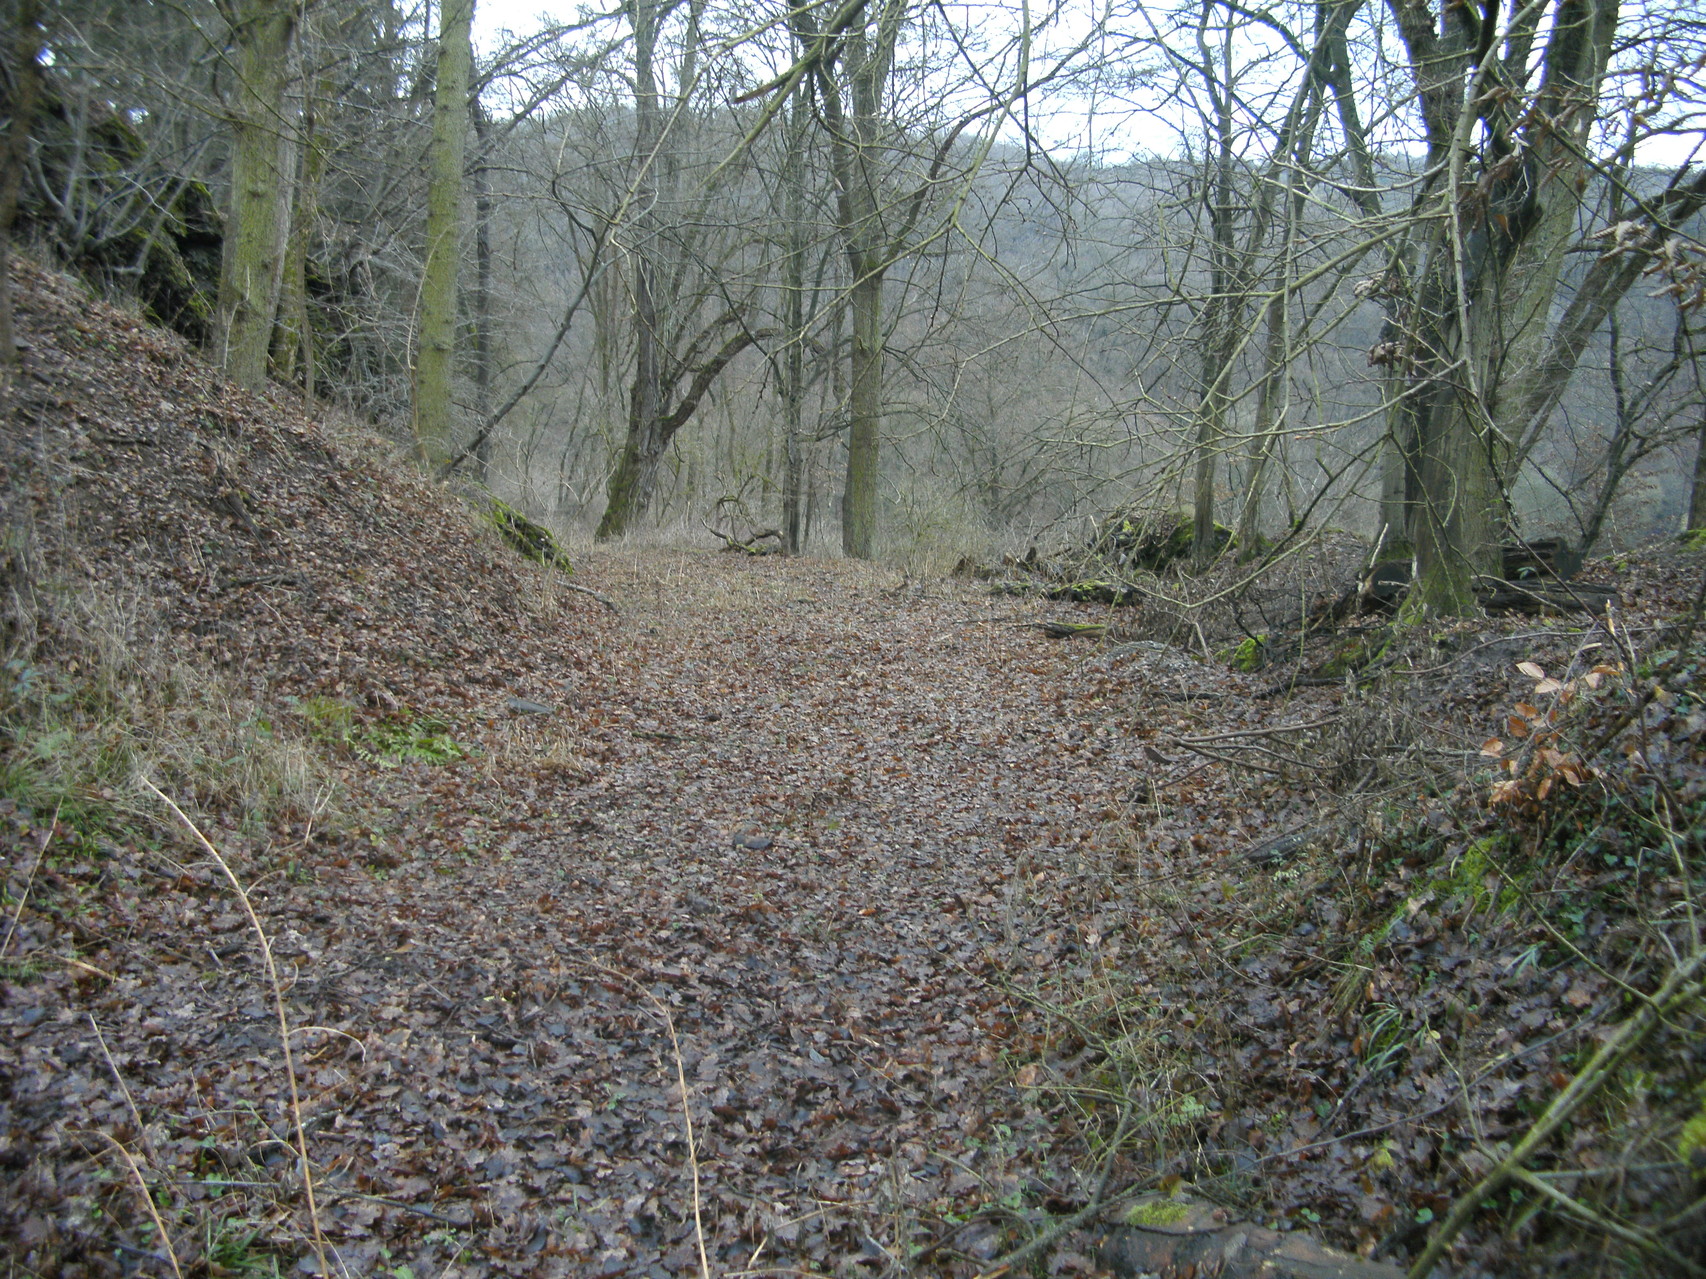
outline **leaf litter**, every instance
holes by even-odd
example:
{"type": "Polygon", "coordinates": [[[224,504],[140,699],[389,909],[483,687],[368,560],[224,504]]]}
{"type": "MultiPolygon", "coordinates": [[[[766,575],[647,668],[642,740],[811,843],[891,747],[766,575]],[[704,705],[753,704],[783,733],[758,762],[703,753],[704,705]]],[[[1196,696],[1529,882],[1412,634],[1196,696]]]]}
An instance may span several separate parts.
{"type": "MultiPolygon", "coordinates": [[[[3,471],[11,525],[28,530],[41,595],[127,589],[147,601],[155,636],[314,745],[336,797],[263,823],[193,793],[210,837],[242,875],[281,966],[322,1228],[345,1274],[429,1275],[978,1274],[1112,1184],[1165,1192],[1196,1183],[1275,1226],[1315,1231],[1345,1248],[1403,1258],[1473,1170],[1477,1142],[1516,1132],[1535,1095],[1552,1093],[1573,1033],[1615,1000],[1614,975],[1522,962],[1532,940],[1408,866],[1370,879],[1355,909],[1391,916],[1376,945],[1348,961],[1325,943],[1350,920],[1333,878],[1375,850],[1378,807],[1443,841],[1471,839],[1443,801],[1392,793],[1347,823],[1334,761],[1353,708],[1342,687],[1260,698],[1271,682],[1160,644],[1089,656],[1032,628],[1042,616],[1102,620],[1103,609],[1003,598],[859,564],[655,550],[600,550],[580,556],[576,576],[622,606],[615,617],[509,553],[437,487],[404,476],[371,433],[309,422],[283,389],[257,401],[226,389],[179,341],[23,267],[27,372],[10,391],[3,471]],[[1329,814],[1337,824],[1293,864],[1262,872],[1241,854],[1329,814]],[[382,745],[444,739],[457,749],[411,755],[382,745]],[[1485,994],[1469,1009],[1444,971],[1485,994]]],[[[111,1153],[116,1141],[144,1167],[179,1261],[216,1275],[256,1262],[313,1270],[268,984],[239,906],[188,842],[157,821],[96,828],[0,800],[9,925],[0,986],[0,1229],[23,1272],[86,1276],[162,1270],[167,1252],[111,1153]]],[[[1425,740],[1469,758],[1539,722],[1526,705],[1571,640],[1516,621],[1458,644],[1493,656],[1429,686],[1425,740]]],[[[1047,1250],[1048,1273],[1103,1273],[1119,1255],[1095,1220],[1047,1250]]],[[[1654,611],[1686,607],[1691,560],[1645,570],[1654,611]]],[[[33,640],[44,662],[60,651],[51,615],[33,640]]],[[[1475,1255],[1511,1260],[1488,1232],[1475,1255]]]]}

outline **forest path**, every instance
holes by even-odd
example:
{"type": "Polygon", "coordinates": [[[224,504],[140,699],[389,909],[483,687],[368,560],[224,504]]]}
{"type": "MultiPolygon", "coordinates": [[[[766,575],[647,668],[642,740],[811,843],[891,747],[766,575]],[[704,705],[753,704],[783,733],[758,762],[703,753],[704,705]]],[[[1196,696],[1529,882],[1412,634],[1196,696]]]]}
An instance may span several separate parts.
{"type": "MultiPolygon", "coordinates": [[[[400,797],[410,826],[397,876],[357,890],[383,899],[406,940],[362,1003],[413,1024],[397,1085],[419,1101],[370,1114],[368,1127],[399,1130],[380,1145],[441,1202],[472,1198],[491,1254],[534,1250],[541,1273],[684,1273],[698,1267],[690,1167],[663,1004],[670,1009],[693,1114],[707,1248],[714,1269],[793,1264],[828,1269],[947,1240],[980,1205],[1077,1199],[1058,1100],[1015,1087],[1015,1070],[1047,1049],[1020,988],[1085,991],[1106,963],[1128,963],[1119,941],[1130,910],[1106,910],[1150,714],[1074,649],[1012,624],[1035,606],[857,565],[649,552],[593,555],[582,577],[624,606],[614,623],[590,626],[577,608],[581,670],[546,671],[521,695],[556,703],[564,737],[521,719],[499,727],[555,763],[527,768],[523,747],[500,745],[472,794],[400,797]],[[446,1141],[467,1147],[460,1186],[432,1171],[446,1141]]],[[[999,1239],[993,1224],[974,1222],[957,1246],[986,1257],[999,1239]]]]}

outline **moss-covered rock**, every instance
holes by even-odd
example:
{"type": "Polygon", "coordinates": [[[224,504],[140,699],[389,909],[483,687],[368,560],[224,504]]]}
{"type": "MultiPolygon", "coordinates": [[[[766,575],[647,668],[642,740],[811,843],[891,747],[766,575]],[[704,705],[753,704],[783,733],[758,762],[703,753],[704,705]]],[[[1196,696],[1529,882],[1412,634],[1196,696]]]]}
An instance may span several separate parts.
{"type": "Polygon", "coordinates": [[[1221,657],[1231,669],[1244,673],[1252,673],[1261,669],[1266,665],[1268,654],[1268,637],[1264,635],[1253,635],[1247,637],[1235,647],[1222,651],[1221,657]]]}
{"type": "Polygon", "coordinates": [[[1132,1204],[1125,1214],[1125,1223],[1129,1225],[1154,1228],[1180,1225],[1192,1215],[1190,1205],[1175,1199],[1148,1199],[1132,1204]]]}
{"type": "MultiPolygon", "coordinates": [[[[1149,512],[1128,509],[1114,513],[1099,525],[1088,548],[1090,554],[1122,570],[1160,571],[1191,555],[1194,549],[1195,533],[1193,517],[1188,511],[1149,512]]],[[[1224,550],[1233,540],[1233,532],[1224,526],[1215,525],[1215,551],[1224,550]]]]}
{"type": "Polygon", "coordinates": [[[1086,579],[1062,583],[1045,591],[1046,598],[1078,602],[1122,605],[1136,603],[1141,597],[1141,592],[1135,587],[1125,583],[1104,579],[1086,579]]]}
{"type": "Polygon", "coordinates": [[[493,527],[506,543],[526,558],[572,575],[573,569],[571,559],[558,543],[554,534],[543,526],[530,520],[508,504],[492,498],[488,511],[488,517],[493,527]]]}

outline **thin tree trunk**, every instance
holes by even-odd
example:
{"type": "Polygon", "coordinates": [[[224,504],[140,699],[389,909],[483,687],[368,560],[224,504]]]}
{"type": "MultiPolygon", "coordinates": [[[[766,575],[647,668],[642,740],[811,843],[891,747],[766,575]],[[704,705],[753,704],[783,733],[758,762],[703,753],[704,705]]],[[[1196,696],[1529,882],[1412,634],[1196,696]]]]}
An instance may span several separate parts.
{"type": "Polygon", "coordinates": [[[1706,405],[1702,405],[1701,420],[1696,432],[1697,450],[1691,482],[1687,529],[1692,530],[1706,527],[1706,405]]]}
{"type": "Polygon", "coordinates": [[[229,380],[252,390],[264,386],[280,292],[288,226],[287,137],[284,98],[298,6],[289,0],[223,0],[220,7],[229,24],[237,62],[237,98],[231,117],[233,138],[231,209],[223,246],[217,333],[221,363],[229,380]]]}
{"type": "Polygon", "coordinates": [[[0,371],[16,370],[19,361],[14,329],[13,304],[10,275],[11,237],[29,151],[29,137],[34,121],[39,93],[40,59],[43,45],[39,0],[19,0],[13,39],[15,96],[10,105],[10,120],[4,153],[0,158],[0,371]]]}
{"type": "Polygon", "coordinates": [[[848,451],[843,502],[842,552],[851,557],[870,560],[875,555],[878,509],[881,423],[883,418],[885,357],[882,308],[887,263],[881,248],[878,204],[873,175],[879,163],[876,151],[887,59],[880,34],[874,46],[862,29],[848,34],[846,62],[853,107],[851,121],[832,122],[843,227],[851,281],[849,300],[852,336],[850,366],[848,451]]]}
{"type": "Polygon", "coordinates": [[[471,30],[475,0],[442,0],[430,154],[425,263],[422,280],[415,376],[415,436],[421,459],[429,468],[438,469],[448,462],[454,451],[453,379],[455,370],[457,315],[457,276],[460,263],[460,207],[462,199],[472,57],[471,30]]]}
{"type": "MultiPolygon", "coordinates": [[[[1231,84],[1210,68],[1216,67],[1199,27],[1198,45],[1203,55],[1207,87],[1215,109],[1213,163],[1205,194],[1209,205],[1209,293],[1201,316],[1202,342],[1200,353],[1198,421],[1195,447],[1192,558],[1196,568],[1204,568],[1216,557],[1215,487],[1218,458],[1226,428],[1228,374],[1234,325],[1231,296],[1234,219],[1233,198],[1234,164],[1231,107],[1231,84]]],[[[1224,28],[1218,68],[1229,76],[1231,65],[1231,23],[1224,28]]],[[[1208,8],[1204,8],[1202,22],[1207,23],[1208,8]]]]}
{"type": "Polygon", "coordinates": [[[634,230],[632,285],[635,370],[629,396],[627,428],[623,451],[609,485],[606,508],[595,535],[600,541],[623,534],[648,506],[655,481],[656,466],[668,441],[657,437],[661,413],[660,314],[655,290],[657,239],[658,171],[661,163],[662,127],[655,61],[658,14],[655,0],[629,0],[628,9],[634,36],[635,64],[635,206],[642,211],[634,230]]]}
{"type": "MultiPolygon", "coordinates": [[[[490,120],[477,98],[469,104],[478,152],[473,170],[475,219],[476,286],[473,302],[472,360],[474,368],[475,420],[484,424],[490,416],[494,356],[493,351],[491,289],[492,266],[491,225],[493,210],[488,172],[491,140],[490,120]]],[[[492,444],[490,432],[486,432],[474,449],[476,479],[484,485],[490,482],[492,444]]]]}
{"type": "Polygon", "coordinates": [[[1259,390],[1253,433],[1255,441],[1237,533],[1240,558],[1250,558],[1257,554],[1260,541],[1261,508],[1266,470],[1284,423],[1278,408],[1287,377],[1285,353],[1289,317],[1282,292],[1271,300],[1266,308],[1267,339],[1265,346],[1263,381],[1259,390]]]}
{"type": "MultiPolygon", "coordinates": [[[[272,372],[283,383],[300,381],[305,401],[315,398],[317,370],[308,294],[308,260],[327,159],[319,128],[319,105],[334,91],[328,76],[309,81],[304,64],[301,97],[301,127],[293,148],[294,155],[290,227],[287,240],[277,323],[273,338],[272,372]]],[[[300,47],[309,39],[306,31],[298,44],[298,62],[306,62],[300,47]]]]}
{"type": "Polygon", "coordinates": [[[805,81],[795,92],[789,122],[786,179],[787,258],[784,269],[784,326],[786,343],[783,374],[784,420],[783,515],[784,552],[790,556],[802,553],[802,484],[804,476],[804,441],[803,437],[805,314],[805,144],[808,106],[805,81]]]}

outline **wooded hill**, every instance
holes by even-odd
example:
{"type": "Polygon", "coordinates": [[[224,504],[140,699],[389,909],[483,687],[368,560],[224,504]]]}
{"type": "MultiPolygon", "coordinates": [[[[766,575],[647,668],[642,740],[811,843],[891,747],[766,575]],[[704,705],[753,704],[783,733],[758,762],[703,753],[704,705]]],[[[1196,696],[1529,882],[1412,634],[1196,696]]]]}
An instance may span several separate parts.
{"type": "Polygon", "coordinates": [[[488,35],[464,72],[469,0],[416,9],[394,0],[148,6],[18,5],[7,92],[33,84],[28,135],[16,157],[19,233],[143,301],[253,385],[268,374],[339,402],[492,485],[502,499],[561,526],[614,534],[638,521],[693,528],[728,497],[795,548],[836,546],[933,563],[1083,535],[1083,520],[1117,507],[1194,505],[1253,544],[1304,523],[1350,528],[1469,573],[1492,571],[1479,552],[1430,550],[1465,535],[1442,477],[1487,454],[1476,544],[1558,535],[1591,545],[1687,525],[1700,408],[1691,323],[1699,178],[1650,163],[1687,119],[1695,29],[1667,12],[1588,6],[1567,44],[1540,39],[1542,11],[1486,30],[1462,7],[1334,5],[1244,20],[1209,3],[1192,21],[1225,37],[1215,63],[1199,65],[1189,40],[1110,25],[1079,46],[1058,42],[1064,11],[1033,14],[1030,43],[998,23],[974,41],[943,13],[902,3],[804,8],[748,37],[744,10],[647,2],[524,35],[488,35]],[[1433,457],[1421,426],[1452,419],[1451,403],[1497,418],[1498,447],[1433,457]],[[1084,119],[1077,150],[1044,143],[1053,121],[1128,82],[1170,104],[1084,119]],[[1506,106],[1453,115],[1445,78],[1497,80],[1506,106]],[[253,214],[231,202],[242,166],[273,179],[253,214]],[[1473,361],[1449,353],[1471,314],[1517,326],[1467,335],[1473,361]],[[1628,124],[1585,107],[1621,95],[1637,105],[1628,124]],[[1407,69],[1396,84],[1367,75],[1376,55],[1407,69]],[[236,277],[273,282],[250,299],[236,277]]]}

